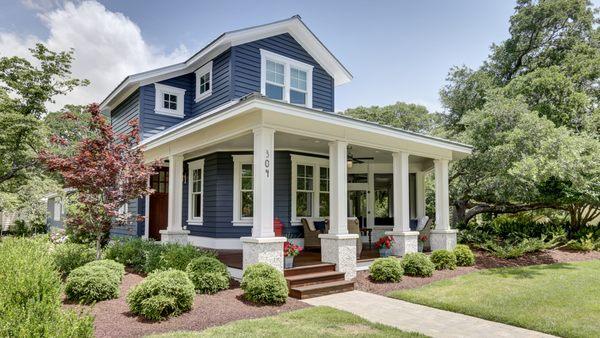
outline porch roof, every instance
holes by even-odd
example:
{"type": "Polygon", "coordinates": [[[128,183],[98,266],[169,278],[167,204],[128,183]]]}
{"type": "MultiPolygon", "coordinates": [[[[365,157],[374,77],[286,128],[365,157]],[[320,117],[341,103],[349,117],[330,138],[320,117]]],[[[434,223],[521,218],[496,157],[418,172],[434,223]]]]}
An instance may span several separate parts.
{"type": "Polygon", "coordinates": [[[466,144],[414,132],[334,113],[325,112],[320,110],[303,107],[271,99],[257,93],[252,93],[238,100],[231,101],[212,110],[167,129],[142,141],[140,145],[146,151],[153,149],[218,123],[252,111],[263,110],[274,111],[311,120],[317,123],[322,122],[374,134],[417,143],[430,146],[452,152],[452,159],[464,158],[472,152],[472,147],[466,144]]]}

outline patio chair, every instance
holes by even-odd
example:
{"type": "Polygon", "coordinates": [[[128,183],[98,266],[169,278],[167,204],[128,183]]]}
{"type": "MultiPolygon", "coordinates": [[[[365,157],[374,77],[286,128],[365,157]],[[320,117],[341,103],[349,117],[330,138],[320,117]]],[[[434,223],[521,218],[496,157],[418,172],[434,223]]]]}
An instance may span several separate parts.
{"type": "Polygon", "coordinates": [[[419,237],[423,236],[423,235],[427,236],[427,240],[423,242],[423,250],[425,251],[429,251],[430,249],[430,234],[432,229],[431,228],[433,221],[432,219],[427,216],[425,216],[420,220],[419,221],[420,225],[424,222],[426,224],[422,226],[422,230],[421,228],[420,230],[421,226],[416,227],[418,232],[419,230],[419,237]]]}
{"type": "Polygon", "coordinates": [[[304,231],[304,248],[321,248],[321,243],[318,237],[322,232],[315,228],[313,220],[305,218],[302,218],[301,221],[304,231]]]}

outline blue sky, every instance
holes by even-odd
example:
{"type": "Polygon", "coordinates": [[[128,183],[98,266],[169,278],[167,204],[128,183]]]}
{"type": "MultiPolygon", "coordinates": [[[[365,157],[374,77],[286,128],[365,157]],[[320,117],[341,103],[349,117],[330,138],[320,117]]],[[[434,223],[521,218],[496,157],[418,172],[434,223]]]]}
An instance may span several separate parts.
{"type": "Polygon", "coordinates": [[[281,1],[100,1],[101,5],[86,3],[67,4],[60,0],[31,0],[13,1],[1,0],[0,21],[0,55],[23,54],[23,48],[35,41],[46,42],[54,48],[74,47],[79,61],[74,70],[75,75],[92,79],[92,86],[78,96],[101,100],[112,86],[121,81],[125,73],[145,70],[140,67],[152,67],[179,61],[202,47],[223,32],[282,19],[297,14],[354,75],[354,81],[336,88],[336,110],[362,105],[383,105],[401,101],[423,104],[433,110],[441,110],[438,93],[451,66],[465,64],[475,68],[487,57],[491,43],[503,41],[508,35],[508,20],[514,9],[514,1],[281,1]],[[87,52],[90,48],[95,49],[96,56],[87,52]],[[120,61],[129,57],[131,61],[120,61]]]}

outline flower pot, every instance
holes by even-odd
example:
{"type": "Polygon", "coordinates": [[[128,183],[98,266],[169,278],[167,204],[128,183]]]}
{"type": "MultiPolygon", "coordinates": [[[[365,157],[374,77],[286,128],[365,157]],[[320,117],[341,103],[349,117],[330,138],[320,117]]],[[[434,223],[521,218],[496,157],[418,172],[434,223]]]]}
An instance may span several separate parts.
{"type": "Polygon", "coordinates": [[[390,255],[391,251],[391,249],[385,248],[381,248],[379,249],[380,257],[385,258],[383,257],[388,257],[390,255]]]}
{"type": "Polygon", "coordinates": [[[424,243],[420,241],[418,243],[418,250],[419,252],[423,252],[424,243]]]}
{"type": "Polygon", "coordinates": [[[285,256],[284,259],[284,268],[288,269],[293,267],[294,256],[285,256]]]}

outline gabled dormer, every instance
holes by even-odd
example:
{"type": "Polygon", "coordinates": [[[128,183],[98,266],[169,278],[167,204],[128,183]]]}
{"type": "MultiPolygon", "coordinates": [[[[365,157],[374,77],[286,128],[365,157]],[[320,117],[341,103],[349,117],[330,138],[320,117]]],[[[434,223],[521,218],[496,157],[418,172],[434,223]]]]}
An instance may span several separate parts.
{"type": "Polygon", "coordinates": [[[250,28],[224,33],[185,62],[154,70],[129,76],[103,101],[101,108],[110,113],[114,128],[118,131],[125,129],[130,119],[139,117],[143,138],[147,138],[193,117],[210,112],[236,102],[252,93],[259,93],[272,99],[332,113],[334,109],[335,87],[350,81],[352,76],[307,27],[297,15],[289,19],[250,28]]]}

